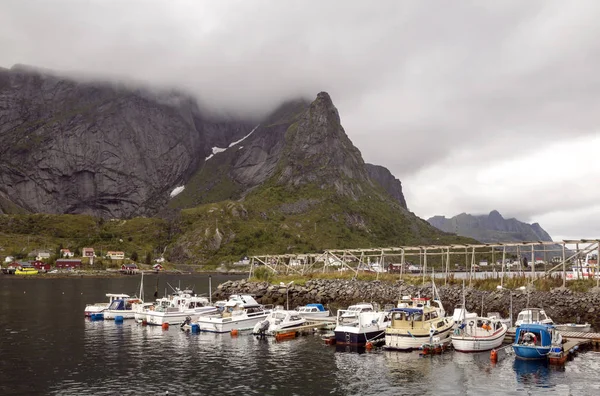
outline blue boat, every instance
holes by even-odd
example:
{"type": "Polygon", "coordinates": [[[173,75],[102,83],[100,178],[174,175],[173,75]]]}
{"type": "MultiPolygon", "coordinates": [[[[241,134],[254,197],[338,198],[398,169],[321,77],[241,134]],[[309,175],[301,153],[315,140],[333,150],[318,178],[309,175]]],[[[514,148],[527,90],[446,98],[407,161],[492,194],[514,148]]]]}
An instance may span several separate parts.
{"type": "Polygon", "coordinates": [[[552,349],[553,345],[560,345],[562,341],[560,335],[555,329],[553,325],[543,324],[523,324],[516,328],[515,341],[512,346],[517,358],[525,360],[545,360],[552,349]]]}

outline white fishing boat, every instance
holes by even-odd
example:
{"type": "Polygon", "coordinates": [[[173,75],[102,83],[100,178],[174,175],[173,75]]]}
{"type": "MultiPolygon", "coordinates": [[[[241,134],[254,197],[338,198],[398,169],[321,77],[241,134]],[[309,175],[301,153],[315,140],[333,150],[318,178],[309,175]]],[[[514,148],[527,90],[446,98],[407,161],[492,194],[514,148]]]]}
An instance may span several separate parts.
{"type": "Polygon", "coordinates": [[[84,316],[87,317],[91,316],[92,314],[96,314],[103,313],[110,305],[114,300],[121,299],[129,298],[130,296],[126,294],[119,294],[107,293],[106,296],[109,301],[104,303],[99,303],[89,304],[85,306],[84,312],[84,316]]]}
{"type": "Polygon", "coordinates": [[[355,310],[348,312],[350,310],[339,310],[337,314],[337,323],[334,331],[336,344],[342,345],[365,346],[367,342],[370,342],[382,339],[385,335],[386,328],[391,324],[391,316],[389,312],[372,310],[359,312],[355,310]]]}
{"type": "Polygon", "coordinates": [[[454,321],[452,317],[445,317],[445,311],[442,304],[434,282],[432,284],[433,300],[421,297],[413,298],[406,296],[399,301],[398,306],[391,311],[392,317],[391,325],[385,331],[385,349],[406,350],[420,349],[426,344],[432,344],[434,339],[437,344],[446,344],[449,340],[455,325],[454,321]]]}
{"type": "Polygon", "coordinates": [[[220,333],[226,333],[232,330],[246,330],[253,329],[256,323],[263,321],[271,312],[271,310],[258,303],[254,298],[249,295],[232,295],[224,305],[221,313],[217,314],[200,316],[195,323],[197,323],[200,331],[220,333]]]}
{"type": "Polygon", "coordinates": [[[119,316],[123,319],[134,319],[135,315],[134,304],[140,304],[144,302],[136,297],[131,298],[116,299],[110,304],[108,308],[103,311],[103,315],[105,320],[113,320],[119,316]]]}
{"type": "Polygon", "coordinates": [[[302,317],[308,319],[314,319],[325,318],[330,316],[330,311],[325,309],[322,304],[307,304],[306,306],[298,307],[296,312],[302,317]]]}
{"type": "Polygon", "coordinates": [[[553,320],[547,315],[543,309],[537,308],[526,308],[519,313],[515,325],[517,327],[524,324],[554,324],[553,320]]]}
{"type": "Polygon", "coordinates": [[[103,312],[103,316],[105,320],[115,320],[115,318],[120,317],[123,319],[135,319],[135,313],[140,310],[140,305],[143,304],[143,272],[140,282],[139,297],[128,297],[117,299],[111,302],[109,306],[103,312]]]}
{"type": "Polygon", "coordinates": [[[590,332],[591,330],[591,326],[590,324],[586,322],[585,324],[570,323],[564,324],[559,324],[555,325],[555,327],[558,331],[565,332],[590,332]]]}
{"type": "Polygon", "coordinates": [[[508,329],[507,325],[500,322],[499,320],[486,317],[471,317],[463,320],[454,331],[451,336],[453,348],[460,352],[474,352],[487,351],[499,347],[503,342],[508,329]]]}
{"type": "Polygon", "coordinates": [[[185,295],[187,296],[177,296],[173,298],[172,304],[166,307],[158,306],[149,308],[146,313],[146,321],[148,325],[161,325],[167,322],[169,325],[182,324],[188,318],[192,321],[196,320],[202,315],[217,313],[217,308],[209,305],[209,300],[205,297],[185,295]]]}
{"type": "Polygon", "coordinates": [[[274,335],[279,331],[304,325],[307,321],[305,318],[301,317],[298,311],[284,310],[274,310],[262,321],[257,323],[254,327],[253,334],[270,335],[274,335]]]}

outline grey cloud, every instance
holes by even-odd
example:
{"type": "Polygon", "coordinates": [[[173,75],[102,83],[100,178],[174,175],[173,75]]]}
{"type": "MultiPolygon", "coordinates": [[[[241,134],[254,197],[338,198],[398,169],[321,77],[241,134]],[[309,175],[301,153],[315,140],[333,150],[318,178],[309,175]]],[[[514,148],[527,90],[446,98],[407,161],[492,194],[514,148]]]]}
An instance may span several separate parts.
{"type": "MultiPolygon", "coordinates": [[[[572,2],[556,1],[348,1],[143,1],[7,0],[0,3],[0,66],[24,63],[93,76],[125,79],[188,90],[213,110],[254,116],[266,113],[283,100],[299,96],[312,97],[321,90],[329,91],[339,109],[346,131],[369,162],[381,163],[403,179],[463,151],[471,152],[472,160],[484,162],[487,156],[501,155],[507,158],[527,155],[532,141],[538,146],[577,135],[596,134],[600,118],[597,98],[600,94],[600,23],[600,3],[593,0],[572,2]]],[[[524,205],[523,216],[534,212],[536,208],[524,205]]],[[[476,208],[490,203],[467,203],[476,208]]]]}

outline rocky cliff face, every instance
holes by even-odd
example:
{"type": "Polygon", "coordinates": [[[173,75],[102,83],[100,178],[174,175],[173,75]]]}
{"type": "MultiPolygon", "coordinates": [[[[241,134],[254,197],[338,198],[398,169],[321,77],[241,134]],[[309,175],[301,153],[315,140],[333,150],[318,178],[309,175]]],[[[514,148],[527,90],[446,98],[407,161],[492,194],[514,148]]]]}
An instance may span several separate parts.
{"type": "Polygon", "coordinates": [[[30,68],[17,66],[9,70],[0,70],[0,191],[12,204],[32,212],[59,213],[83,213],[106,217],[127,217],[152,214],[165,204],[173,187],[188,177],[214,146],[229,143],[250,131],[253,124],[236,121],[218,121],[204,119],[194,100],[177,93],[156,93],[109,84],[81,82],[42,73],[30,68]]]}
{"type": "Polygon", "coordinates": [[[391,196],[398,201],[403,208],[408,209],[402,190],[402,184],[388,169],[382,166],[370,164],[365,164],[370,178],[381,186],[391,196]]]}
{"type": "Polygon", "coordinates": [[[362,184],[373,184],[369,176],[360,152],[352,143],[341,126],[339,114],[327,93],[321,92],[299,119],[287,130],[285,138],[286,143],[285,154],[280,161],[280,170],[276,183],[295,187],[307,184],[315,184],[322,188],[333,186],[339,194],[355,197],[362,195],[362,184]]]}
{"type": "Polygon", "coordinates": [[[513,218],[509,219],[504,219],[498,211],[494,210],[487,215],[479,215],[477,216],[464,213],[453,217],[449,219],[442,216],[434,216],[427,221],[435,227],[445,232],[454,233],[463,236],[470,237],[482,242],[510,242],[533,241],[552,241],[550,236],[538,223],[528,224],[517,220],[513,218]]]}

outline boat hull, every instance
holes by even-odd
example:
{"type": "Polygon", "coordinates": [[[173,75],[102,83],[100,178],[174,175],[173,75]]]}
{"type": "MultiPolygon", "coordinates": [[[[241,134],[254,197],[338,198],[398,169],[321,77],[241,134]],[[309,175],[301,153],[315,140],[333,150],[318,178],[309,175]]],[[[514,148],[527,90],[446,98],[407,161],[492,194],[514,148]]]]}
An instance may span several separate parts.
{"type": "Polygon", "coordinates": [[[364,346],[369,341],[375,341],[383,338],[385,334],[384,329],[378,330],[369,332],[358,332],[346,331],[342,330],[334,331],[336,344],[339,345],[364,346]]]}
{"type": "Polygon", "coordinates": [[[546,359],[552,347],[538,346],[513,345],[513,349],[515,353],[516,358],[524,360],[539,360],[546,359]]]}
{"type": "Polygon", "coordinates": [[[109,304],[107,303],[98,303],[100,304],[89,305],[85,307],[84,312],[84,316],[88,317],[94,314],[102,313],[107,308],[109,304]]]}
{"type": "Polygon", "coordinates": [[[474,352],[487,351],[501,346],[504,340],[507,330],[507,329],[504,325],[503,328],[495,333],[488,336],[483,336],[477,337],[453,335],[451,336],[452,340],[452,344],[455,350],[461,352],[474,352]]]}
{"type": "Polygon", "coordinates": [[[587,324],[567,324],[555,325],[555,328],[560,331],[565,332],[590,332],[591,330],[591,325],[586,323],[587,324]]]}
{"type": "Polygon", "coordinates": [[[206,314],[211,314],[217,311],[212,307],[208,307],[208,309],[201,311],[166,312],[148,311],[147,310],[145,319],[148,325],[152,325],[161,326],[162,324],[167,323],[171,325],[175,325],[184,323],[188,317],[193,321],[198,320],[201,315],[206,314]]]}
{"type": "MultiPolygon", "coordinates": [[[[406,334],[399,332],[395,332],[393,328],[390,328],[385,334],[385,348],[395,350],[405,350],[407,351],[421,348],[422,344],[428,343],[431,337],[429,333],[415,334],[412,333],[406,334]]],[[[439,342],[443,342],[451,336],[453,328],[454,327],[450,326],[433,334],[433,337],[439,337],[439,342]]]]}
{"type": "Polygon", "coordinates": [[[227,333],[233,330],[252,330],[258,322],[263,321],[268,316],[268,312],[263,315],[259,315],[245,318],[206,318],[200,317],[196,322],[199,326],[200,331],[206,332],[223,333],[227,333]]]}
{"type": "Polygon", "coordinates": [[[131,310],[106,310],[102,313],[104,314],[104,319],[107,320],[114,320],[116,316],[120,316],[124,319],[134,319],[135,315],[135,311],[131,310]]]}

